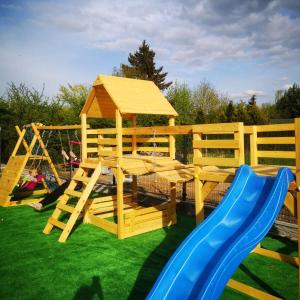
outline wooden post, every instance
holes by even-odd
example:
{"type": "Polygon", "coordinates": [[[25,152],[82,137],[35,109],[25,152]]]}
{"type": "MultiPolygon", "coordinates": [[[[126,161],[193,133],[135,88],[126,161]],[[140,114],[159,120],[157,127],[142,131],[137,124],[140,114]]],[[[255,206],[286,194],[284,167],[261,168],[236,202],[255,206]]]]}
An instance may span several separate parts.
{"type": "Polygon", "coordinates": [[[257,151],[257,128],[256,126],[252,126],[252,128],[250,136],[250,165],[253,166],[257,165],[258,164],[257,151]]]}
{"type": "MultiPolygon", "coordinates": [[[[136,134],[133,134],[132,137],[132,156],[136,156],[137,154],[137,143],[136,134]]],[[[133,115],[132,118],[132,125],[131,127],[135,128],[137,124],[136,121],[136,115],[133,115]]]]}
{"type": "MultiPolygon", "coordinates": [[[[27,153],[29,151],[29,147],[24,137],[24,134],[23,136],[22,141],[24,147],[25,147],[27,153]]],[[[20,126],[15,126],[15,128],[19,136],[22,136],[22,132],[19,127],[20,126]]]]}
{"type": "Polygon", "coordinates": [[[116,176],[117,192],[117,219],[118,239],[123,239],[124,237],[124,226],[123,205],[124,207],[123,198],[123,191],[124,175],[121,167],[122,165],[122,157],[123,153],[122,140],[122,117],[119,110],[116,110],[116,130],[117,132],[116,137],[117,143],[116,147],[117,159],[116,176]]]}
{"type": "MultiPolygon", "coordinates": [[[[58,185],[60,185],[62,184],[62,180],[60,178],[52,161],[44,143],[34,123],[32,123],[32,128],[35,136],[36,136],[39,143],[43,152],[43,156],[45,156],[52,172],[58,185]]],[[[31,147],[30,145],[30,153],[31,153],[33,146],[31,147]]]]}
{"type": "MultiPolygon", "coordinates": [[[[298,188],[300,185],[300,118],[295,118],[294,123],[295,121],[295,140],[296,160],[296,184],[298,188]]],[[[297,199],[297,221],[298,229],[297,233],[298,243],[298,259],[300,262],[300,192],[298,191],[296,195],[297,199]]],[[[299,282],[298,284],[299,288],[298,292],[300,296],[300,269],[298,266],[298,277],[299,282]]]]}
{"type": "MultiPolygon", "coordinates": [[[[175,145],[175,136],[173,135],[169,135],[169,154],[171,159],[175,159],[175,154],[176,150],[175,145]]],[[[169,117],[169,126],[175,126],[175,118],[176,117],[173,116],[169,117]]]]}
{"type": "MultiPolygon", "coordinates": [[[[17,142],[11,155],[12,157],[16,156],[16,155],[21,144],[21,142],[22,142],[26,132],[26,128],[25,130],[24,128],[20,134],[18,130],[19,128],[17,125],[16,127],[15,127],[19,135],[18,141],[17,142]],[[16,128],[18,127],[18,129],[16,128]]],[[[29,150],[27,147],[26,151],[28,152],[29,150]]]]}
{"type": "MultiPolygon", "coordinates": [[[[172,215],[171,220],[172,218],[172,224],[176,224],[177,223],[176,208],[176,197],[177,195],[176,182],[171,182],[170,185],[170,195],[171,205],[171,209],[172,210],[168,209],[168,213],[172,215]]],[[[170,221],[169,219],[168,221],[170,221]]],[[[170,216],[169,217],[170,219],[170,216]]]]}
{"type": "Polygon", "coordinates": [[[239,164],[240,165],[244,164],[245,163],[244,150],[244,127],[243,123],[240,122],[238,126],[238,131],[234,133],[234,139],[239,141],[239,149],[235,150],[235,158],[238,158],[239,164]]]}
{"type": "MultiPolygon", "coordinates": [[[[201,171],[201,167],[199,165],[195,165],[194,170],[195,173],[194,178],[194,182],[195,188],[194,186],[195,192],[195,208],[196,224],[198,224],[202,221],[204,220],[204,200],[202,196],[202,190],[203,184],[199,178],[199,175],[201,171]]],[[[194,149],[194,159],[196,159],[202,157],[202,151],[199,149],[194,149]]],[[[193,134],[193,139],[194,141],[203,139],[202,138],[201,133],[197,133],[193,134]]]]}
{"type": "Polygon", "coordinates": [[[82,156],[82,161],[85,161],[87,158],[87,117],[85,113],[82,113],[81,116],[81,138],[82,156]]]}
{"type": "MultiPolygon", "coordinates": [[[[136,175],[132,175],[132,185],[131,183],[132,189],[132,200],[135,202],[137,199],[137,177],[136,175]]],[[[137,143],[136,134],[133,134],[132,137],[132,156],[136,156],[137,154],[137,143]]],[[[131,124],[133,128],[135,128],[137,124],[136,121],[136,115],[133,115],[132,118],[132,124],[131,124]]]]}

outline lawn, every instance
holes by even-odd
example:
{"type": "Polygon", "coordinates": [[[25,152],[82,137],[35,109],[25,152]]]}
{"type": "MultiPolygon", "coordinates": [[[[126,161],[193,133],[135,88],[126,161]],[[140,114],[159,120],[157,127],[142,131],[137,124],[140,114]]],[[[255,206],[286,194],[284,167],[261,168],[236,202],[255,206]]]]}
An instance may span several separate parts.
{"type": "MultiPolygon", "coordinates": [[[[158,230],[124,240],[118,240],[112,235],[92,225],[79,225],[64,245],[57,242],[60,231],[54,231],[48,236],[41,233],[52,210],[41,213],[37,213],[27,206],[6,208],[0,207],[0,240],[1,244],[0,265],[0,299],[138,299],[144,299],[168,259],[173,252],[192,229],[194,225],[193,219],[183,215],[179,215],[177,225],[170,228],[158,230]]],[[[235,273],[234,278],[285,299],[298,299],[297,267],[255,254],[250,254],[235,273]]],[[[288,254],[296,255],[297,244],[293,242],[266,237],[262,245],[268,249],[279,250],[288,254]]],[[[221,299],[250,299],[226,287],[221,299]]]]}

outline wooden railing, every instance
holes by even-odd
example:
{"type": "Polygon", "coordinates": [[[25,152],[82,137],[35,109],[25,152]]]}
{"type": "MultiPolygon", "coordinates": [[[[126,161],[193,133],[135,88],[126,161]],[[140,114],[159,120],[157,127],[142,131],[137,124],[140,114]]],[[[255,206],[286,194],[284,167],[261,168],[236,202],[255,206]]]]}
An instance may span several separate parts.
{"type": "Polygon", "coordinates": [[[296,141],[295,134],[295,123],[288,124],[275,124],[269,125],[249,126],[245,126],[245,133],[250,135],[250,165],[254,166],[260,163],[261,159],[267,158],[272,160],[272,164],[282,164],[282,159],[296,159],[296,154],[295,145],[296,141]]]}
{"type": "Polygon", "coordinates": [[[244,163],[244,141],[243,134],[244,136],[243,123],[222,123],[218,124],[213,124],[193,125],[193,137],[194,159],[194,164],[201,167],[209,165],[211,166],[230,167],[237,167],[244,163]],[[208,156],[206,150],[209,149],[225,149],[227,152],[214,152],[214,156],[208,156]],[[227,153],[231,153],[230,158],[227,153]]]}

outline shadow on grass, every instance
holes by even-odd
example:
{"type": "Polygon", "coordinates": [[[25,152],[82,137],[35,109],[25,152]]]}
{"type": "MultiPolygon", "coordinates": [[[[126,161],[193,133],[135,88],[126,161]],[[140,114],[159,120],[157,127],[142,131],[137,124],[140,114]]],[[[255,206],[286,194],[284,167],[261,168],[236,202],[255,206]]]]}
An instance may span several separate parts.
{"type": "Polygon", "coordinates": [[[279,294],[270,286],[262,280],[252,272],[243,264],[242,263],[239,267],[247,276],[253,280],[260,286],[262,290],[264,290],[272,295],[281,299],[282,299],[282,296],[279,294]]]}
{"type": "Polygon", "coordinates": [[[101,300],[104,299],[100,280],[99,276],[93,276],[91,285],[82,285],[76,292],[73,298],[73,300],[81,300],[83,299],[88,300],[97,299],[101,300]]]}
{"type": "Polygon", "coordinates": [[[182,223],[189,219],[178,214],[179,225],[175,225],[168,228],[166,227],[162,229],[165,231],[165,237],[162,241],[147,258],[144,263],[140,270],[136,280],[134,286],[131,291],[128,299],[132,300],[139,299],[145,299],[150,290],[170,257],[193,228],[193,221],[189,221],[187,225],[182,223]]]}

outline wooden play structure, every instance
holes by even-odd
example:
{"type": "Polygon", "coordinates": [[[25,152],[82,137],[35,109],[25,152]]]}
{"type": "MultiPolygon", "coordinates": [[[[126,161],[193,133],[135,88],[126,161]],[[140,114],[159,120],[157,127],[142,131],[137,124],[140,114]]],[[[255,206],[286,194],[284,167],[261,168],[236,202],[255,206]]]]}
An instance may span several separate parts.
{"type": "Polygon", "coordinates": [[[25,191],[19,190],[15,193],[14,191],[26,167],[38,161],[38,166],[42,161],[47,162],[50,173],[52,174],[57,185],[61,185],[62,181],[58,174],[56,169],[48,152],[47,147],[48,141],[44,142],[43,138],[45,137],[43,133],[48,132],[48,138],[51,138],[51,132],[55,130],[61,130],[80,129],[81,125],[57,126],[46,126],[42,124],[37,124],[33,123],[28,125],[23,126],[22,131],[19,126],[15,127],[19,137],[7,164],[0,177],[0,206],[13,206],[39,202],[45,197],[43,196],[51,191],[46,180],[42,180],[43,189],[41,189],[30,191],[25,191]],[[30,199],[22,199],[28,195],[41,196],[30,199]]]}
{"type": "MultiPolygon", "coordinates": [[[[290,167],[296,176],[296,181],[290,185],[290,190],[284,203],[291,213],[298,217],[300,212],[300,206],[295,204],[300,198],[298,190],[300,183],[300,150],[298,142],[300,133],[300,119],[295,119],[294,123],[277,125],[245,126],[241,123],[213,124],[205,124],[189,126],[175,126],[176,112],[158,89],[153,82],[108,76],[97,76],[81,113],[82,162],[64,194],[59,199],[57,206],[44,229],[44,233],[48,234],[56,227],[62,230],[59,241],[64,243],[70,234],[78,218],[81,214],[85,223],[90,223],[114,234],[121,239],[167,226],[176,224],[176,183],[195,180],[195,209],[197,224],[204,219],[204,200],[219,183],[231,183],[238,167],[245,162],[244,138],[250,136],[250,164],[256,173],[263,175],[275,175],[280,167],[271,160],[280,158],[280,164],[290,163],[290,167]],[[168,180],[170,184],[170,195],[168,200],[158,205],[144,207],[137,200],[137,176],[155,173],[159,176],[168,180]],[[117,194],[90,198],[91,193],[102,171],[102,167],[110,167],[116,179],[117,194]],[[187,135],[193,135],[194,165],[183,165],[175,159],[175,135],[187,135]],[[168,126],[137,127],[137,114],[152,114],[168,117],[168,126]],[[87,118],[115,118],[115,128],[87,129],[87,118]],[[123,184],[126,176],[132,176],[132,191],[126,195],[123,191],[123,184]],[[123,128],[123,120],[129,120],[132,126],[123,128]],[[80,182],[83,186],[81,190],[75,189],[80,182]]],[[[231,279],[227,286],[259,299],[279,299],[266,293],[231,279]]],[[[259,246],[253,251],[259,254],[299,265],[299,257],[292,257],[263,249],[259,246]]],[[[298,228],[300,223],[298,218],[298,228]]]]}
{"type": "MultiPolygon", "coordinates": [[[[98,76],[81,112],[82,140],[82,162],[64,195],[60,197],[60,201],[44,229],[44,233],[49,234],[55,225],[63,231],[58,241],[65,242],[80,214],[84,210],[84,221],[95,225],[117,235],[121,239],[176,223],[176,183],[176,177],[185,178],[179,174],[190,168],[175,160],[175,138],[173,134],[181,128],[174,129],[176,112],[153,82],[108,76],[98,76]],[[164,203],[150,207],[140,206],[137,201],[137,176],[154,173],[166,174],[161,176],[174,177],[171,181],[171,192],[170,199],[164,203]],[[89,199],[90,194],[100,175],[103,166],[111,168],[116,180],[117,194],[113,195],[89,199]],[[142,128],[137,128],[136,119],[136,114],[148,114],[166,116],[169,120],[169,126],[142,128]],[[113,118],[116,122],[115,128],[103,129],[87,129],[87,118],[113,118]],[[132,176],[132,192],[128,194],[123,194],[123,185],[125,176],[132,176]],[[131,128],[123,128],[122,119],[131,120],[131,128]],[[62,222],[60,218],[65,212],[70,214],[67,222],[62,222]],[[83,183],[83,191],[74,191],[79,182],[83,183]],[[74,198],[78,200],[74,205],[74,198]],[[114,216],[114,220],[107,219],[114,216]]],[[[190,171],[188,181],[193,177],[190,171]]]]}

